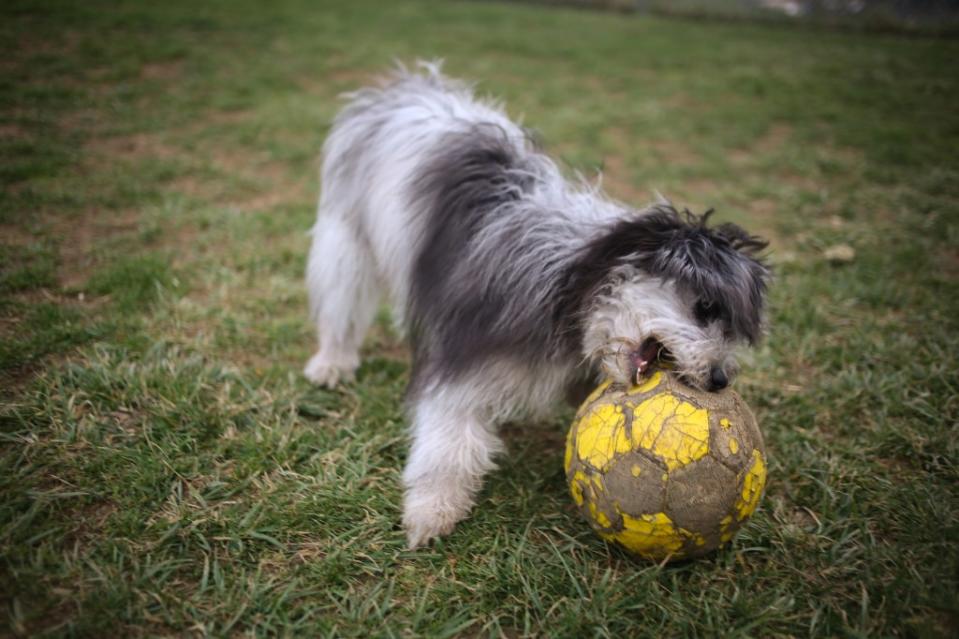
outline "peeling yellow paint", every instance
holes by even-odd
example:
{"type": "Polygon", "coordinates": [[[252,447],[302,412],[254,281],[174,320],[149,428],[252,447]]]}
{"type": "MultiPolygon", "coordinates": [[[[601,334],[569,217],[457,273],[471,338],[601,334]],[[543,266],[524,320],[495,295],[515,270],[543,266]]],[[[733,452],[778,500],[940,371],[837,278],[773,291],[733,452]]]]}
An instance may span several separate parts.
{"type": "Polygon", "coordinates": [[[598,475],[592,475],[590,478],[594,486],[594,490],[595,494],[600,494],[605,492],[605,487],[603,483],[602,478],[598,475]]]}
{"type": "Polygon", "coordinates": [[[633,477],[639,477],[641,473],[642,469],[640,465],[636,464],[633,464],[631,468],[631,473],[633,477]]]}
{"type": "Polygon", "coordinates": [[[573,442],[575,429],[570,429],[567,438],[564,459],[564,470],[568,473],[570,469],[573,456],[573,442]]]}
{"type": "Polygon", "coordinates": [[[606,404],[595,407],[576,426],[576,453],[581,460],[601,471],[606,470],[613,458],[632,449],[632,443],[627,436],[625,425],[625,416],[621,407],[615,405],[606,404]]]}
{"type": "Polygon", "coordinates": [[[582,506],[584,502],[584,496],[583,492],[587,481],[587,477],[583,471],[577,469],[570,483],[570,491],[574,501],[578,506],[582,506]]]}
{"type": "Polygon", "coordinates": [[[726,515],[720,522],[720,542],[724,543],[730,540],[735,532],[730,530],[730,527],[733,522],[733,515],[726,515]]]}
{"type": "Polygon", "coordinates": [[[720,424],[722,428],[728,430],[731,426],[730,422],[727,418],[723,418],[720,420],[720,424]]]}
{"type": "Polygon", "coordinates": [[[651,451],[663,459],[668,469],[672,470],[690,463],[705,456],[708,452],[709,436],[708,410],[697,407],[668,394],[659,394],[644,401],[633,410],[632,440],[635,445],[651,451]]]}
{"type": "Polygon", "coordinates": [[[738,441],[734,438],[730,438],[728,444],[729,449],[730,453],[735,454],[739,451],[739,445],[738,441]]]}
{"type": "Polygon", "coordinates": [[[608,528],[611,524],[609,517],[602,511],[598,509],[595,503],[591,501],[588,505],[592,519],[603,528],[608,528]]]}
{"type": "Polygon", "coordinates": [[[607,540],[616,541],[632,552],[651,559],[659,559],[679,551],[683,545],[683,539],[679,531],[674,525],[671,519],[663,512],[635,517],[622,513],[623,527],[622,531],[601,533],[607,540]]]}
{"type": "Polygon", "coordinates": [[[735,507],[737,518],[741,521],[750,516],[755,510],[758,504],[765,484],[767,472],[765,463],[762,453],[757,449],[753,449],[753,462],[744,477],[742,491],[737,500],[735,507]]]}

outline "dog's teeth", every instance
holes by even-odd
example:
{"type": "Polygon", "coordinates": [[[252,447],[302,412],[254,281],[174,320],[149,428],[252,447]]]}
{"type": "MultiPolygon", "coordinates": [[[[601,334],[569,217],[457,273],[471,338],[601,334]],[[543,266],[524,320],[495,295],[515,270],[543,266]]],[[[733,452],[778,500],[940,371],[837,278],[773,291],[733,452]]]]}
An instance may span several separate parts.
{"type": "Polygon", "coordinates": [[[649,366],[649,362],[645,360],[642,360],[638,363],[635,378],[635,382],[637,385],[641,383],[644,376],[649,366]]]}

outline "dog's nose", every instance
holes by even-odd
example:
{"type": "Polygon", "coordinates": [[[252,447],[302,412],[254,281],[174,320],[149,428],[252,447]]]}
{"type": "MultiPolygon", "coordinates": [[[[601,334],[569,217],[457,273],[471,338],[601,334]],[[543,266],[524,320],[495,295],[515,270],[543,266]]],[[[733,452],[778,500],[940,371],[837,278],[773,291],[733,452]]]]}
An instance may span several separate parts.
{"type": "Polygon", "coordinates": [[[709,390],[714,391],[718,391],[724,389],[728,384],[728,378],[724,370],[718,366],[713,366],[710,371],[710,386],[709,390]]]}

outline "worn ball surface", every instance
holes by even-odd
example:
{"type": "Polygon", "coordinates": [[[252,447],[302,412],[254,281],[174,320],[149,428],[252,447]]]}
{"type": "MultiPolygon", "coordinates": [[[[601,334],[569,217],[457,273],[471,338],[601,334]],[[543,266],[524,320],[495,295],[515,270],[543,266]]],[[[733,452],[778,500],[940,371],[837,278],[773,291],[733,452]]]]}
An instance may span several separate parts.
{"type": "Polygon", "coordinates": [[[757,507],[766,482],[766,461],[763,440],[751,411],[733,390],[709,393],[690,388],[668,373],[656,372],[645,382],[627,388],[604,382],[581,406],[567,438],[565,468],[572,498],[601,537],[649,560],[678,559],[700,556],[728,542],[757,507]]]}

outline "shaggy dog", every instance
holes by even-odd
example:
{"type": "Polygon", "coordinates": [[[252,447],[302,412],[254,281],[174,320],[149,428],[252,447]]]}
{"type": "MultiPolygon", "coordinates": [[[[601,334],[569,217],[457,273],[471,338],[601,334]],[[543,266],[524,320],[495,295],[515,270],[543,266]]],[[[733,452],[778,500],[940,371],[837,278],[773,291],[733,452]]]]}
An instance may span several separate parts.
{"type": "Polygon", "coordinates": [[[496,427],[507,419],[538,417],[553,411],[569,387],[595,382],[601,374],[624,384],[645,375],[658,358],[667,360],[688,383],[713,391],[725,387],[735,373],[734,348],[759,339],[768,270],[757,254],[766,244],[733,225],[707,226],[707,217],[678,212],[663,198],[640,211],[611,200],[583,180],[571,181],[497,105],[474,98],[470,86],[444,77],[436,64],[424,64],[420,73],[399,69],[378,87],[356,91],[336,119],[323,150],[322,189],[306,275],[312,316],[317,326],[319,347],[303,371],[312,382],[331,386],[352,376],[359,363],[358,349],[384,295],[412,344],[413,362],[408,398],[413,442],[403,476],[405,487],[403,521],[411,548],[450,532],[468,513],[495,456],[504,449],[496,427]]]}

